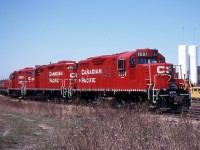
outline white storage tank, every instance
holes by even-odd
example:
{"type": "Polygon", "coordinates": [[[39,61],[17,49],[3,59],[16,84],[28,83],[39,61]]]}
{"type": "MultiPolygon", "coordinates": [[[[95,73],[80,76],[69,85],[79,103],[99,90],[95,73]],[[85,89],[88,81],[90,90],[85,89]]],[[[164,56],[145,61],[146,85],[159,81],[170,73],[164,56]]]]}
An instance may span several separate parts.
{"type": "Polygon", "coordinates": [[[189,69],[189,58],[187,45],[179,45],[178,48],[178,63],[181,67],[181,70],[179,70],[179,78],[186,79],[188,77],[189,69]]]}
{"type": "Polygon", "coordinates": [[[198,63],[197,54],[198,56],[197,51],[197,46],[195,45],[190,45],[188,48],[189,52],[190,62],[190,80],[192,84],[197,84],[198,81],[197,76],[197,67],[198,63]]]}

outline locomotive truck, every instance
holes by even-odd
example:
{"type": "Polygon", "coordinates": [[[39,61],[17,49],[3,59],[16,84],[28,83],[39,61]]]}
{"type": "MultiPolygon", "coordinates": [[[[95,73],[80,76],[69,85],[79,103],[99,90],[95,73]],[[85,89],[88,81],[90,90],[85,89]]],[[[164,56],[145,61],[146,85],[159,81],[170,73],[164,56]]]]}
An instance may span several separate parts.
{"type": "Polygon", "coordinates": [[[173,111],[177,110],[188,109],[190,105],[190,93],[184,86],[184,79],[180,78],[181,76],[177,72],[181,66],[176,66],[170,63],[166,63],[164,56],[155,49],[138,49],[134,51],[130,51],[109,55],[105,55],[87,58],[78,62],[72,61],[59,61],[61,62],[46,65],[38,66],[34,68],[27,68],[11,73],[10,78],[10,82],[8,90],[9,95],[29,97],[29,98],[36,99],[40,98],[42,99],[65,100],[74,99],[78,97],[87,101],[96,101],[100,99],[108,97],[115,98],[118,103],[124,103],[135,102],[139,100],[150,102],[152,108],[159,110],[164,110],[173,111]]]}

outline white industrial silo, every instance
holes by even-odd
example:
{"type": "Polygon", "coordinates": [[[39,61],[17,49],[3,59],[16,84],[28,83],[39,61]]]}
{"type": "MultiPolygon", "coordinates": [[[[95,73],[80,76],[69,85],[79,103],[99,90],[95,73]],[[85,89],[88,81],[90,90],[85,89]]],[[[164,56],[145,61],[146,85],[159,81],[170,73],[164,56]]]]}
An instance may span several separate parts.
{"type": "Polygon", "coordinates": [[[197,84],[198,79],[197,78],[197,66],[198,62],[197,55],[197,46],[195,45],[190,45],[188,48],[190,60],[190,80],[192,84],[197,84]]]}
{"type": "Polygon", "coordinates": [[[179,70],[179,78],[186,79],[188,75],[189,69],[189,61],[188,50],[187,45],[179,45],[178,48],[178,63],[181,67],[181,70],[179,70]]]}

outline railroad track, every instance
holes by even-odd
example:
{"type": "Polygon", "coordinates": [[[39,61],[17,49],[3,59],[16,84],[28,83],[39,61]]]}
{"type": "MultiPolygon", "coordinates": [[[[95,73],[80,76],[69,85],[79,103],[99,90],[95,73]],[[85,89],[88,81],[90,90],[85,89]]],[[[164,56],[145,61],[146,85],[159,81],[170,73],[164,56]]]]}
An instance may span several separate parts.
{"type": "Polygon", "coordinates": [[[192,99],[191,101],[191,105],[188,111],[188,115],[191,115],[200,116],[200,100],[198,99],[192,99]]]}
{"type": "Polygon", "coordinates": [[[189,118],[191,119],[200,120],[200,100],[198,99],[192,99],[191,101],[191,105],[189,109],[184,111],[182,111],[182,113],[178,115],[175,116],[181,117],[179,116],[189,118]]]}

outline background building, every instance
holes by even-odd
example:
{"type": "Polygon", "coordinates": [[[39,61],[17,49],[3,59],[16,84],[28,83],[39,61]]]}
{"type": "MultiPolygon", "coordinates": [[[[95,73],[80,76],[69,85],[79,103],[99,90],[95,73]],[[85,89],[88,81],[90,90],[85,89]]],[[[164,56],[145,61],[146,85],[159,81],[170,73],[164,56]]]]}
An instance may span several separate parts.
{"type": "Polygon", "coordinates": [[[197,71],[198,69],[197,73],[198,71],[198,83],[200,86],[200,66],[196,67],[198,68],[197,71]]]}
{"type": "Polygon", "coordinates": [[[195,45],[189,45],[191,46],[183,45],[179,45],[178,48],[178,62],[181,67],[182,71],[180,71],[179,69],[179,77],[185,79],[189,77],[191,83],[194,84],[198,84],[199,76],[200,76],[200,72],[198,72],[198,67],[197,69],[198,61],[198,47],[195,45]],[[181,72],[183,73],[181,74],[180,74],[181,72]]]}

